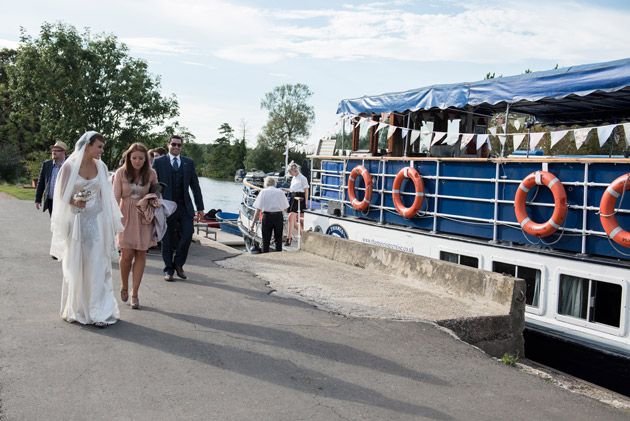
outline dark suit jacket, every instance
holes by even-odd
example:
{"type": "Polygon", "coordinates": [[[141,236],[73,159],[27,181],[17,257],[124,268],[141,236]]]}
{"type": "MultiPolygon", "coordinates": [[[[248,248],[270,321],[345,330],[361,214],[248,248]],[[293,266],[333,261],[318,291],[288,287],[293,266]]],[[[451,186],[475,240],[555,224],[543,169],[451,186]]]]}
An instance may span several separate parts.
{"type": "MultiPolygon", "coordinates": [[[[198,177],[196,173],[194,162],[189,158],[180,155],[181,171],[183,170],[184,196],[187,213],[193,218],[195,212],[189,192],[189,188],[192,190],[197,211],[204,210],[202,194],[200,189],[198,177]]],[[[153,162],[153,167],[156,172],[158,177],[158,181],[166,184],[166,188],[162,192],[162,198],[169,200],[173,200],[172,179],[171,181],[172,169],[169,154],[156,158],[153,162]]]]}
{"type": "Polygon", "coordinates": [[[43,211],[46,211],[48,208],[48,202],[47,200],[50,187],[50,183],[54,161],[52,159],[50,160],[44,161],[41,168],[38,180],[35,201],[35,203],[43,203],[43,211]]]}

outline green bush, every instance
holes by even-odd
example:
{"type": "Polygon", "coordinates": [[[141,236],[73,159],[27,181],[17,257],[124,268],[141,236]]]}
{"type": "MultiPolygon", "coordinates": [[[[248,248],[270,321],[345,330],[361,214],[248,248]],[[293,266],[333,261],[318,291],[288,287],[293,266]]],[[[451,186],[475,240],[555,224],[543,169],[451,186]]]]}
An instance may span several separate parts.
{"type": "Polygon", "coordinates": [[[20,177],[22,169],[22,162],[18,149],[14,144],[8,143],[0,144],[0,179],[10,183],[15,182],[20,177]]]}

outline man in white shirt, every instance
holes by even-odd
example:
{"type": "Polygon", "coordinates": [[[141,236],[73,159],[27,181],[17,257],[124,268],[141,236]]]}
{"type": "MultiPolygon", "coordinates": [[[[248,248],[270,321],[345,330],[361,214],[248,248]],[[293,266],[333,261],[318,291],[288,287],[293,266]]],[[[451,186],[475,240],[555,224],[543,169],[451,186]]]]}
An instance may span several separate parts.
{"type": "Polygon", "coordinates": [[[251,228],[253,231],[261,211],[263,215],[262,223],[263,253],[269,252],[272,230],[276,246],[276,251],[282,251],[283,213],[289,206],[285,193],[276,187],[276,182],[274,178],[270,177],[266,177],[264,183],[265,188],[260,192],[253,205],[256,210],[254,216],[251,228]]]}

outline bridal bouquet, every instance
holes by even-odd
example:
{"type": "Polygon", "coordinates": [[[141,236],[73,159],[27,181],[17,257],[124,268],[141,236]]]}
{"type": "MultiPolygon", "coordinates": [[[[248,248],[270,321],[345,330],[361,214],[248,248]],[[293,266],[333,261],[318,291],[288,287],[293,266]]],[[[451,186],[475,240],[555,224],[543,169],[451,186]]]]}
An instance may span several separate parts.
{"type": "MultiPolygon", "coordinates": [[[[87,201],[91,200],[94,196],[91,190],[84,190],[78,192],[74,194],[73,198],[76,206],[76,202],[81,201],[87,202],[87,201]]],[[[78,208],[79,213],[81,210],[81,208],[78,208]]]]}

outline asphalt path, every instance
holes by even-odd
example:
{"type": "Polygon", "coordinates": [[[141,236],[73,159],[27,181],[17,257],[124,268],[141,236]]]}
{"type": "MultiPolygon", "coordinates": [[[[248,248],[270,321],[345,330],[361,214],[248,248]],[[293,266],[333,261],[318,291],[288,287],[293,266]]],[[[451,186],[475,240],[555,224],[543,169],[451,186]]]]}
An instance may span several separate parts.
{"type": "MultiPolygon", "coordinates": [[[[50,236],[48,215],[37,211],[32,202],[0,199],[0,418],[10,420],[145,420],[205,419],[214,420],[358,420],[404,419],[465,420],[627,420],[630,414],[558,387],[538,377],[507,366],[429,323],[346,317],[319,309],[307,303],[273,294],[264,281],[249,273],[220,267],[214,262],[234,256],[225,250],[193,244],[186,269],[190,279],[167,284],[163,279],[161,257],[150,253],[140,295],[141,309],[136,311],[121,302],[121,321],[105,329],[64,322],[59,317],[62,266],[48,255],[50,236]]],[[[115,263],[114,283],[117,291],[121,281],[115,263]]],[[[322,276],[333,276],[322,267],[322,276]]]]}

